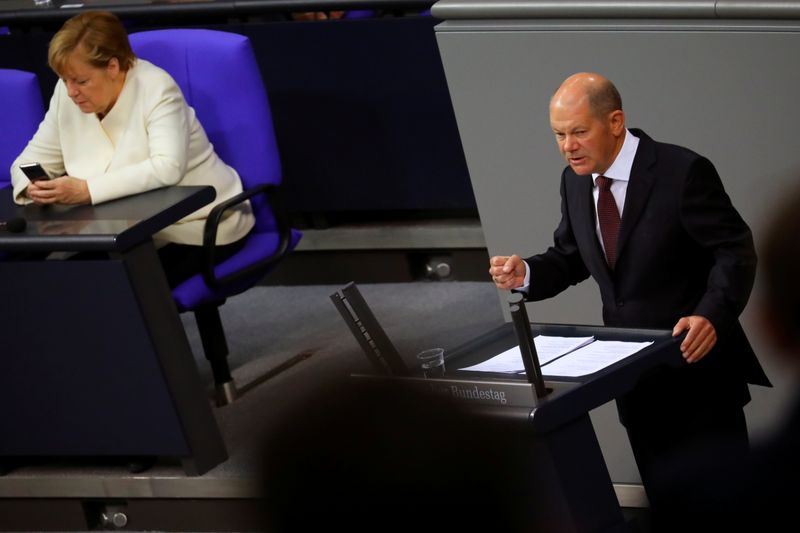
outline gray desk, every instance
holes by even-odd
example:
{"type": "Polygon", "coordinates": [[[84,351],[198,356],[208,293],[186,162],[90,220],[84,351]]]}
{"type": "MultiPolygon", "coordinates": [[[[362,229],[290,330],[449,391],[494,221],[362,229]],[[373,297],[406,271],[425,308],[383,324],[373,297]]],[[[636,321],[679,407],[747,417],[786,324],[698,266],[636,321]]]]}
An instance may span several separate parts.
{"type": "Polygon", "coordinates": [[[0,190],[0,220],[21,216],[27,220],[27,229],[20,234],[0,233],[0,253],[35,251],[105,251],[98,260],[0,260],[0,322],[3,326],[2,356],[0,360],[0,404],[7,407],[0,421],[0,460],[17,457],[163,456],[180,458],[188,475],[199,475],[228,458],[225,448],[150,236],[212,201],[216,195],[212,187],[170,187],[94,206],[14,206],[9,188],[0,190]]]}

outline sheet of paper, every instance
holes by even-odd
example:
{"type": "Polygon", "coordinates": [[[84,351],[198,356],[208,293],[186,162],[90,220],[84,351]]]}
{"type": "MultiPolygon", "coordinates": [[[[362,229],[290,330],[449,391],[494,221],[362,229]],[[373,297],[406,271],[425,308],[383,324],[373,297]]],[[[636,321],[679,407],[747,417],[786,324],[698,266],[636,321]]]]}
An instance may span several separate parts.
{"type": "Polygon", "coordinates": [[[561,356],[591,343],[596,339],[592,336],[582,337],[571,337],[545,336],[539,335],[534,338],[534,342],[539,360],[541,366],[561,356]]]}
{"type": "Polygon", "coordinates": [[[652,342],[595,341],[560,358],[546,365],[542,364],[542,373],[547,376],[578,377],[592,374],[637,352],[652,344],[652,342]]]}
{"type": "MultiPolygon", "coordinates": [[[[570,337],[544,336],[538,335],[534,339],[540,366],[582,346],[592,342],[595,337],[570,337]]],[[[511,373],[523,373],[525,372],[519,345],[512,348],[476,365],[461,369],[473,371],[511,373]]]]}

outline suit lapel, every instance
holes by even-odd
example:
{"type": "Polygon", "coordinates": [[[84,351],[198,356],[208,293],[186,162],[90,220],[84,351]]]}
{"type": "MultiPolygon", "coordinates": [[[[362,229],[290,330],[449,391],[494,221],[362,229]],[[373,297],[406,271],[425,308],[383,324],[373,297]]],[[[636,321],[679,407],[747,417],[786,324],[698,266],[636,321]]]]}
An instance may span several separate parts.
{"type": "Polygon", "coordinates": [[[617,246],[617,257],[621,259],[626,244],[643,211],[655,181],[655,176],[650,170],[656,160],[654,141],[640,130],[630,130],[641,139],[635,156],[627,189],[625,203],[621,217],[617,246]]]}

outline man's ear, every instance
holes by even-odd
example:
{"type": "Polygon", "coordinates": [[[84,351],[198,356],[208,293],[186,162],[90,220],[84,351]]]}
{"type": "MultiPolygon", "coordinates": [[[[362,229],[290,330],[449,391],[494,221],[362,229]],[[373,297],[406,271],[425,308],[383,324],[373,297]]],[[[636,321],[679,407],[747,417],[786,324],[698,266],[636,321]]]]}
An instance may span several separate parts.
{"type": "Polygon", "coordinates": [[[616,110],[609,113],[608,117],[608,121],[611,132],[616,136],[621,136],[624,132],[625,127],[625,123],[624,112],[621,110],[616,110]]]}

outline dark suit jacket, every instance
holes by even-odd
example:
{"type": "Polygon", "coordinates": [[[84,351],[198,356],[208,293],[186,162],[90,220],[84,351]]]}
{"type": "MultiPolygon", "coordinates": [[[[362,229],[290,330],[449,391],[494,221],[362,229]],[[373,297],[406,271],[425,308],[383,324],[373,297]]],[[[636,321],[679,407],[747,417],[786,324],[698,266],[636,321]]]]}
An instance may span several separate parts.
{"type": "MultiPolygon", "coordinates": [[[[621,218],[616,269],[610,271],[596,234],[592,176],[578,176],[567,166],[561,179],[562,219],[554,234],[554,245],[544,253],[526,259],[532,271],[528,299],[539,300],[551,297],[592,275],[599,285],[603,306],[603,322],[609,326],[671,329],[681,316],[700,315],[709,319],[717,331],[718,341],[714,349],[698,363],[684,366],[669,377],[684,380],[683,384],[670,379],[658,380],[663,389],[650,386],[650,394],[663,395],[691,381],[696,387],[706,390],[713,401],[746,403],[750,399],[745,382],[765,385],[769,383],[738,321],[738,317],[747,303],[755,277],[756,260],[751,231],[732,205],[712,162],[683,147],[655,142],[641,130],[630,130],[640,141],[633,164],[621,218]]],[[[623,423],[626,416],[620,404],[623,423]]]]}

